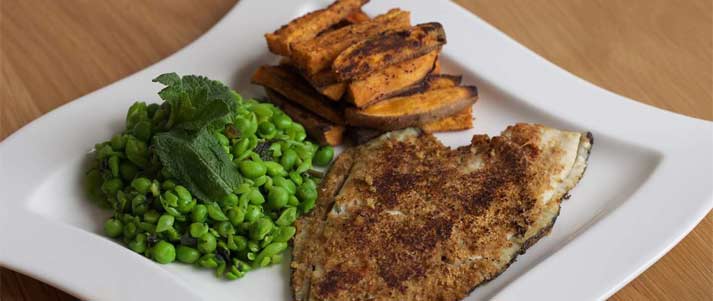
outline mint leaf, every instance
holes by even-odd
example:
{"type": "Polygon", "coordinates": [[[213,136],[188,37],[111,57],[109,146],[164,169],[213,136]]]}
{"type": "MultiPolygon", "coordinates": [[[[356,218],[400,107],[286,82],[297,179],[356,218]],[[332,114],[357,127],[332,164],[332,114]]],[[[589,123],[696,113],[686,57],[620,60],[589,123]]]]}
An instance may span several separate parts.
{"type": "Polygon", "coordinates": [[[190,75],[181,77],[174,73],[167,73],[156,77],[153,81],[167,86],[159,92],[159,96],[166,102],[161,108],[166,112],[162,112],[162,129],[167,130],[174,128],[180,128],[192,131],[196,131],[206,127],[213,130],[221,129],[230,122],[234,114],[236,98],[231,90],[219,81],[211,80],[203,76],[190,75]]]}
{"type": "Polygon", "coordinates": [[[155,135],[153,139],[155,150],[166,172],[188,188],[198,198],[204,200],[217,200],[231,192],[242,181],[237,167],[230,159],[216,138],[204,128],[194,134],[182,129],[176,129],[155,135]]]}
{"type": "Polygon", "coordinates": [[[163,84],[167,86],[171,86],[176,84],[180,84],[181,78],[175,73],[166,73],[160,75],[151,81],[156,82],[163,84]]]}

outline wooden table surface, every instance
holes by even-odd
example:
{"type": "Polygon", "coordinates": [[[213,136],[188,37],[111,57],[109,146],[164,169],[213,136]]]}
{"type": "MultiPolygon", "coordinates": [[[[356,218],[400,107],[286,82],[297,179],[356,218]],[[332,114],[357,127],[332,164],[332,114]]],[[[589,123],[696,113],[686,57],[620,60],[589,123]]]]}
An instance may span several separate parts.
{"type": "MultiPolygon", "coordinates": [[[[682,114],[709,120],[713,119],[713,7],[711,0],[630,0],[626,1],[606,0],[458,0],[457,2],[542,56],[590,82],[633,99],[682,114]]],[[[173,53],[205,32],[234,5],[235,0],[88,1],[82,0],[0,0],[0,141],[39,116],[72,100],[133,73],[173,53]]],[[[713,215],[709,214],[702,223],[666,256],[613,296],[611,300],[713,300],[713,215]]],[[[71,296],[24,275],[0,267],[0,297],[3,301],[18,300],[72,300],[71,296]]]]}

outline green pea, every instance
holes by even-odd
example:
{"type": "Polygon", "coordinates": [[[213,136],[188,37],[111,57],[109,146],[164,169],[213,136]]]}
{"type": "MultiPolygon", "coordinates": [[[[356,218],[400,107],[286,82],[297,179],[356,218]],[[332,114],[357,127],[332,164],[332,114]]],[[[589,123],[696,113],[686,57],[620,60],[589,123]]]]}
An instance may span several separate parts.
{"type": "Polygon", "coordinates": [[[286,170],[290,170],[294,167],[297,162],[298,157],[297,153],[293,150],[291,149],[287,149],[287,150],[283,152],[282,156],[280,159],[280,163],[286,170]]]}
{"type": "Polygon", "coordinates": [[[136,224],[132,223],[125,223],[124,227],[123,228],[123,235],[125,239],[133,239],[137,233],[137,228],[136,224]]]}
{"type": "Polygon", "coordinates": [[[277,255],[272,255],[270,258],[270,263],[273,264],[278,264],[282,262],[283,256],[280,254],[275,254],[277,255]]]}
{"type": "Polygon", "coordinates": [[[160,237],[164,238],[171,241],[172,242],[180,242],[181,238],[181,234],[179,234],[177,230],[173,228],[169,228],[169,229],[161,233],[160,232],[160,237]]]}
{"type": "Polygon", "coordinates": [[[115,155],[113,155],[109,157],[108,161],[108,165],[110,169],[112,176],[118,178],[120,175],[119,165],[120,161],[119,157],[115,155]]]}
{"type": "Polygon", "coordinates": [[[125,120],[126,126],[128,130],[134,127],[136,123],[148,119],[148,112],[146,103],[142,102],[136,102],[131,105],[127,113],[125,120]]]}
{"type": "Polygon", "coordinates": [[[153,246],[151,251],[152,259],[161,264],[165,264],[170,263],[174,261],[176,256],[176,252],[175,247],[171,243],[161,240],[157,244],[153,246]]]}
{"type": "Polygon", "coordinates": [[[293,195],[290,195],[287,205],[290,206],[294,207],[299,205],[300,203],[297,197],[293,195]]]}
{"type": "Polygon", "coordinates": [[[310,182],[306,182],[299,186],[299,187],[297,191],[297,197],[303,202],[312,202],[317,199],[318,194],[316,188],[311,184],[308,183],[310,182]]]}
{"type": "Polygon", "coordinates": [[[199,205],[194,206],[191,212],[191,220],[194,222],[205,222],[207,217],[207,208],[206,206],[202,204],[197,204],[199,205]]]}
{"type": "Polygon", "coordinates": [[[174,216],[167,214],[163,214],[159,219],[156,228],[156,232],[162,232],[172,228],[173,225],[175,220],[174,216]]]}
{"type": "Polygon", "coordinates": [[[303,179],[301,175],[299,173],[295,172],[290,172],[289,175],[290,179],[297,185],[301,185],[303,183],[303,179]]]}
{"type": "Polygon", "coordinates": [[[157,222],[160,217],[160,213],[158,211],[151,209],[153,210],[149,210],[144,213],[143,218],[144,221],[150,223],[157,223],[157,222]]]}
{"type": "Polygon", "coordinates": [[[216,254],[205,254],[199,258],[197,262],[199,266],[206,268],[216,268],[218,265],[218,261],[215,255],[216,254]]]}
{"type": "Polygon", "coordinates": [[[235,234],[235,230],[233,227],[232,223],[228,221],[223,221],[225,222],[220,222],[215,225],[216,230],[217,230],[221,237],[226,237],[231,234],[235,234]]]}
{"type": "Polygon", "coordinates": [[[222,146],[228,146],[230,143],[229,139],[224,135],[222,133],[216,132],[215,131],[214,136],[222,146]]]}
{"type": "Polygon", "coordinates": [[[137,215],[140,215],[145,213],[148,209],[148,207],[146,201],[146,197],[143,195],[137,195],[132,198],[131,204],[132,208],[132,212],[137,215]]]}
{"type": "Polygon", "coordinates": [[[149,162],[148,159],[148,150],[146,144],[142,141],[135,138],[128,138],[125,147],[125,153],[127,158],[133,163],[141,167],[147,167],[149,162]]]}
{"type": "Polygon", "coordinates": [[[248,178],[253,179],[265,175],[267,171],[265,165],[259,162],[251,161],[248,160],[240,162],[239,168],[241,173],[248,178]]]}
{"type": "Polygon", "coordinates": [[[260,211],[261,207],[253,205],[248,205],[245,215],[245,221],[250,222],[257,220],[260,216],[262,212],[260,211]]]}
{"type": "Polygon", "coordinates": [[[274,186],[269,190],[268,197],[268,204],[271,208],[275,209],[279,209],[283,207],[287,204],[289,198],[289,194],[287,190],[281,187],[274,186]]]}
{"type": "Polygon", "coordinates": [[[176,257],[179,262],[190,264],[195,263],[201,256],[200,251],[199,253],[196,249],[183,245],[179,245],[176,250],[176,257]]]}
{"type": "Polygon", "coordinates": [[[246,137],[250,136],[255,135],[255,134],[257,130],[257,122],[254,118],[254,117],[250,120],[244,117],[238,117],[237,119],[236,117],[234,124],[235,126],[241,134],[241,136],[246,137]]]}
{"type": "Polygon", "coordinates": [[[293,207],[289,207],[282,212],[279,217],[276,221],[275,223],[278,225],[283,226],[288,226],[290,225],[296,220],[297,216],[297,209],[293,207]]]}
{"type": "Polygon", "coordinates": [[[265,247],[255,258],[254,263],[254,268],[257,264],[259,266],[264,263],[264,258],[268,258],[272,256],[280,253],[287,248],[287,243],[283,242],[273,242],[265,247]]]}
{"type": "Polygon", "coordinates": [[[290,195],[295,194],[296,192],[296,187],[294,183],[290,180],[278,176],[273,178],[273,185],[281,187],[287,190],[290,195]]]}
{"type": "Polygon", "coordinates": [[[138,173],[138,171],[137,167],[133,164],[127,161],[122,161],[120,164],[119,169],[121,178],[126,181],[130,181],[135,178],[135,177],[138,173]]]}
{"type": "Polygon", "coordinates": [[[316,189],[317,185],[313,179],[309,177],[307,177],[307,178],[304,182],[304,184],[309,186],[315,189],[316,189]]]}
{"type": "Polygon", "coordinates": [[[229,207],[236,206],[238,203],[239,199],[237,195],[230,193],[228,194],[222,198],[222,206],[225,207],[229,207]]]}
{"type": "Polygon", "coordinates": [[[260,205],[258,204],[262,204],[266,201],[265,200],[261,192],[257,188],[253,188],[248,194],[248,198],[251,204],[260,205]]]}
{"type": "Polygon", "coordinates": [[[198,239],[198,243],[197,245],[199,250],[203,253],[210,253],[214,251],[215,251],[217,243],[216,244],[216,239],[214,235],[208,232],[203,235],[199,238],[198,239]]]}
{"type": "Polygon", "coordinates": [[[97,144],[95,147],[96,151],[96,157],[98,161],[101,161],[109,157],[109,156],[117,154],[117,152],[113,150],[109,144],[109,143],[104,142],[106,143],[101,144],[97,144]]]}
{"type": "Polygon", "coordinates": [[[118,191],[122,189],[123,185],[122,180],[118,178],[114,178],[104,182],[101,186],[101,189],[105,194],[110,195],[115,195],[118,191]]]}
{"type": "Polygon", "coordinates": [[[238,235],[229,235],[228,238],[228,248],[233,251],[241,251],[246,249],[247,247],[247,240],[244,236],[238,235]]]}
{"type": "Polygon", "coordinates": [[[225,271],[227,265],[226,262],[221,260],[221,261],[218,262],[218,266],[215,271],[215,275],[217,278],[221,278],[223,275],[225,271]]]}
{"type": "Polygon", "coordinates": [[[283,130],[287,130],[285,129],[289,128],[292,123],[292,121],[290,117],[285,114],[277,114],[272,117],[272,121],[278,129],[283,130]]]}
{"type": "Polygon", "coordinates": [[[273,186],[273,182],[272,178],[268,177],[267,180],[263,186],[264,188],[268,190],[273,186]]]}
{"type": "Polygon", "coordinates": [[[193,223],[189,226],[189,232],[191,236],[195,238],[199,238],[203,236],[204,234],[208,233],[209,229],[208,225],[204,223],[197,222],[193,223]]]}
{"type": "Polygon", "coordinates": [[[185,187],[180,185],[177,185],[173,188],[177,195],[179,199],[185,202],[189,202],[192,200],[192,196],[190,192],[185,187]]]}
{"type": "Polygon", "coordinates": [[[269,177],[265,175],[264,175],[255,179],[254,184],[254,186],[258,186],[256,187],[262,186],[268,181],[269,177]]]}
{"type": "Polygon", "coordinates": [[[260,218],[254,223],[252,225],[250,229],[250,238],[257,241],[261,240],[272,230],[273,226],[272,221],[268,218],[260,218]]]}
{"type": "Polygon", "coordinates": [[[175,217],[176,220],[181,221],[185,221],[186,219],[176,208],[172,207],[164,207],[167,213],[175,217]]]}
{"type": "MultiPolygon", "coordinates": [[[[238,207],[243,209],[247,209],[247,205],[249,204],[249,198],[248,200],[249,192],[249,191],[244,193],[239,197],[238,206],[238,207]]],[[[250,189],[252,189],[251,187],[250,189]]]]}
{"type": "Polygon", "coordinates": [[[117,212],[124,212],[126,209],[129,202],[128,198],[125,193],[121,190],[119,190],[118,192],[117,190],[114,206],[114,210],[117,212]]]}
{"type": "Polygon", "coordinates": [[[180,212],[185,213],[190,212],[196,203],[189,191],[184,186],[176,185],[172,188],[177,196],[177,206],[180,212]]]}
{"type": "Polygon", "coordinates": [[[178,211],[182,213],[187,213],[191,212],[194,207],[197,203],[196,199],[191,199],[187,202],[184,202],[184,200],[179,198],[178,207],[178,211]]]}
{"type": "Polygon", "coordinates": [[[160,186],[157,180],[153,180],[149,188],[149,190],[154,197],[158,197],[160,194],[160,186]]]}
{"type": "Polygon", "coordinates": [[[260,118],[269,118],[273,115],[273,111],[270,104],[266,104],[262,103],[256,105],[252,107],[252,111],[256,113],[260,118]]]}
{"type": "Polygon", "coordinates": [[[254,241],[250,240],[252,241],[248,241],[247,245],[247,249],[252,252],[256,252],[260,250],[260,246],[259,246],[258,242],[254,241]]]}
{"type": "Polygon", "coordinates": [[[261,122],[258,127],[259,132],[262,136],[267,137],[274,135],[276,131],[275,125],[269,122],[261,122]]]}
{"type": "Polygon", "coordinates": [[[139,233],[141,234],[137,234],[135,238],[130,242],[127,245],[130,249],[138,253],[144,253],[147,248],[147,237],[145,234],[139,233]]]}
{"type": "Polygon", "coordinates": [[[315,205],[315,200],[310,200],[312,201],[304,201],[301,203],[300,204],[300,208],[303,213],[306,213],[310,211],[315,205]]]}
{"type": "Polygon", "coordinates": [[[233,153],[236,157],[248,150],[249,144],[250,144],[250,140],[246,138],[241,138],[233,147],[233,153]]]}
{"type": "Polygon", "coordinates": [[[275,176],[285,176],[288,174],[283,166],[276,162],[270,161],[266,161],[262,163],[266,166],[267,174],[274,177],[275,176]]]}
{"type": "Polygon", "coordinates": [[[245,214],[243,210],[239,208],[232,208],[227,210],[227,215],[232,225],[237,226],[241,224],[244,220],[245,218],[245,214]]]}
{"type": "Polygon", "coordinates": [[[106,235],[113,238],[117,237],[121,235],[123,231],[123,224],[120,220],[112,218],[107,220],[104,224],[104,231],[106,235]]]}
{"type": "Polygon", "coordinates": [[[231,280],[236,280],[244,276],[244,273],[235,273],[231,271],[227,272],[226,271],[225,277],[226,279],[231,280]]]}
{"type": "Polygon", "coordinates": [[[330,162],[332,159],[334,155],[334,149],[330,146],[323,146],[314,154],[313,163],[318,166],[327,166],[330,162]]]}
{"type": "Polygon", "coordinates": [[[140,222],[138,225],[138,229],[142,232],[156,233],[155,232],[155,228],[156,228],[155,224],[150,223],[146,222],[140,222]]]}
{"type": "Polygon", "coordinates": [[[246,263],[245,262],[238,259],[234,259],[234,266],[241,272],[247,272],[251,270],[252,268],[246,263]]]}
{"type": "Polygon", "coordinates": [[[228,219],[222,211],[221,207],[216,203],[209,203],[205,206],[207,206],[207,210],[208,216],[212,219],[216,221],[227,221],[228,219]]]}
{"type": "Polygon", "coordinates": [[[279,231],[273,238],[273,242],[286,242],[290,240],[294,235],[296,232],[296,228],[292,226],[281,226],[283,227],[279,227],[279,231]]]}
{"type": "Polygon", "coordinates": [[[175,194],[170,191],[166,191],[162,194],[162,198],[168,206],[172,207],[176,207],[178,204],[178,198],[175,194]]]}
{"type": "Polygon", "coordinates": [[[297,123],[292,123],[290,127],[294,132],[292,136],[290,137],[294,137],[293,139],[297,141],[303,141],[307,136],[305,130],[303,126],[297,123]]]}
{"type": "Polygon", "coordinates": [[[124,149],[126,142],[126,140],[124,136],[120,134],[116,134],[111,138],[110,143],[112,149],[117,151],[122,150],[124,149]]]}
{"type": "Polygon", "coordinates": [[[131,183],[131,187],[133,188],[138,192],[142,194],[146,194],[148,192],[151,185],[151,181],[147,178],[143,177],[141,177],[134,179],[131,183]]]}
{"type": "Polygon", "coordinates": [[[235,194],[243,194],[249,192],[252,188],[250,187],[252,186],[247,183],[242,183],[238,185],[238,186],[234,191],[235,194]]]}
{"type": "MultiPolygon", "coordinates": [[[[281,156],[282,154],[281,148],[282,150],[282,148],[280,143],[272,143],[269,148],[269,150],[274,158],[277,158],[281,156]]],[[[284,137],[276,136],[277,139],[289,139],[289,137],[284,137]]]]}
{"type": "Polygon", "coordinates": [[[147,120],[145,121],[141,121],[137,123],[136,124],[133,129],[133,133],[135,137],[142,141],[148,141],[151,136],[151,123],[147,120]]]}
{"type": "Polygon", "coordinates": [[[312,167],[311,159],[306,159],[308,160],[303,160],[301,164],[295,169],[295,172],[302,173],[306,172],[308,170],[312,167]]]}

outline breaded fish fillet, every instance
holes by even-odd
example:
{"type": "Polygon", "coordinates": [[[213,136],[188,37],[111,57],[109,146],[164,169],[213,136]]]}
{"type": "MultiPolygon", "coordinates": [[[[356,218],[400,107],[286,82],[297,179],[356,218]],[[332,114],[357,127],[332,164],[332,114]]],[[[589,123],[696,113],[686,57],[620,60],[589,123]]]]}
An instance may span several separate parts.
{"type": "Polygon", "coordinates": [[[295,300],[457,300],[465,297],[474,288],[500,274],[521,254],[549,231],[559,213],[561,201],[583,175],[592,143],[591,134],[562,131],[539,125],[519,124],[509,127],[498,137],[475,135],[470,145],[452,149],[443,145],[432,135],[413,129],[390,132],[363,145],[345,152],[337,158],[322,183],[316,209],[296,222],[297,232],[294,242],[291,280],[295,300]]]}

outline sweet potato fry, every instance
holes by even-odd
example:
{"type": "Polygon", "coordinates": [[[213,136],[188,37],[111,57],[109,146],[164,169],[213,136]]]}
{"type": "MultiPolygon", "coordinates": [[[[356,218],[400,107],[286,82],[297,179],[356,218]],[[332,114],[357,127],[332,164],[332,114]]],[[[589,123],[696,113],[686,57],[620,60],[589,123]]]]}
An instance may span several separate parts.
{"type": "Polygon", "coordinates": [[[345,127],[343,126],[333,124],[313,113],[308,111],[297,105],[292,103],[277,92],[266,87],[265,90],[270,102],[276,105],[295,121],[302,124],[309,136],[317,141],[321,145],[329,144],[330,145],[338,145],[342,143],[345,127]]]}
{"type": "Polygon", "coordinates": [[[336,77],[329,69],[326,69],[313,75],[307,75],[293,65],[291,59],[283,57],[280,61],[280,65],[288,67],[301,75],[316,91],[332,100],[337,101],[341,99],[346,90],[347,83],[337,82],[336,77]]]}
{"type": "Polygon", "coordinates": [[[366,78],[352,82],[348,85],[345,99],[359,108],[367,106],[381,99],[385,99],[398,94],[413,85],[423,81],[434,68],[434,63],[438,56],[439,50],[434,50],[427,54],[416,58],[392,65],[368,75],[366,78]]]}
{"type": "Polygon", "coordinates": [[[307,74],[314,74],[322,70],[327,69],[337,56],[344,50],[358,42],[366,39],[372,36],[391,30],[407,28],[410,26],[410,13],[405,11],[394,9],[383,15],[378,16],[373,19],[360,23],[344,27],[328,32],[322,34],[314,39],[306,40],[294,44],[292,48],[291,57],[295,65],[307,74]]]}
{"type": "Polygon", "coordinates": [[[344,94],[346,90],[346,83],[336,83],[327,86],[321,87],[316,87],[316,90],[320,92],[323,95],[327,97],[332,100],[337,101],[341,99],[344,94]]]}
{"type": "Polygon", "coordinates": [[[403,89],[398,93],[390,97],[399,97],[422,93],[429,90],[433,90],[437,89],[453,87],[460,85],[462,77],[459,75],[435,74],[429,74],[426,79],[421,82],[415,84],[403,89]]]}
{"type": "Polygon", "coordinates": [[[370,17],[364,12],[360,8],[351,13],[344,19],[321,32],[316,36],[318,37],[329,32],[336,30],[343,27],[359,23],[370,20],[370,17]]]}
{"type": "Polygon", "coordinates": [[[468,106],[466,109],[455,114],[441,119],[426,123],[420,126],[425,132],[431,133],[436,132],[455,131],[469,129],[473,127],[473,123],[472,106],[468,106]]]}
{"type": "Polygon", "coordinates": [[[291,43],[307,40],[314,38],[320,33],[342,20],[368,2],[368,0],[338,0],[327,7],[307,14],[291,21],[276,31],[265,35],[269,50],[276,54],[287,56],[291,53],[291,43]]]}
{"type": "Polygon", "coordinates": [[[340,105],[320,94],[304,79],[287,66],[262,66],[256,71],[251,80],[255,84],[274,90],[293,102],[318,115],[327,120],[339,125],[344,124],[343,109],[340,105]]]}
{"type": "Polygon", "coordinates": [[[373,72],[383,69],[388,66],[418,57],[437,49],[446,43],[446,34],[440,23],[425,23],[406,29],[385,32],[353,45],[341,52],[334,60],[331,67],[340,81],[358,80],[373,72]]]}
{"type": "Polygon", "coordinates": [[[389,130],[421,125],[432,121],[437,120],[461,111],[472,105],[477,99],[477,88],[473,86],[460,86],[431,90],[417,94],[387,99],[363,109],[347,108],[345,114],[347,124],[351,125],[385,130],[389,130]]]}
{"type": "Polygon", "coordinates": [[[432,90],[452,87],[460,85],[463,76],[459,75],[439,74],[434,75],[430,75],[427,80],[428,88],[432,90]]]}
{"type": "Polygon", "coordinates": [[[362,9],[357,9],[348,15],[345,19],[345,21],[349,22],[351,24],[356,24],[365,22],[371,19],[362,9]]]}

